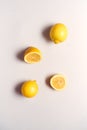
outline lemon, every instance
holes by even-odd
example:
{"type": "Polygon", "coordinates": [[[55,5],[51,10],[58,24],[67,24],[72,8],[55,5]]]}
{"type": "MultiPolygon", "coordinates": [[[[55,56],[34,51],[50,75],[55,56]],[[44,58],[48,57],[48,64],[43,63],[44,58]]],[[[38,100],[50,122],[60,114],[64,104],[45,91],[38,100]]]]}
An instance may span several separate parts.
{"type": "Polygon", "coordinates": [[[50,83],[51,87],[55,89],[56,90],[61,90],[65,88],[66,84],[66,79],[63,75],[59,74],[55,74],[57,75],[52,76],[50,80],[50,83]]]}
{"type": "Polygon", "coordinates": [[[66,40],[68,33],[67,29],[65,25],[61,23],[57,23],[59,24],[56,24],[51,28],[50,33],[50,37],[51,39],[55,44],[60,43],[66,40]]]}
{"type": "Polygon", "coordinates": [[[24,82],[21,88],[21,92],[23,96],[30,98],[35,96],[38,92],[38,85],[36,81],[36,80],[31,81],[33,80],[31,80],[29,81],[24,82]]]}
{"type": "Polygon", "coordinates": [[[34,63],[39,62],[42,58],[42,54],[40,50],[38,48],[34,47],[30,47],[25,51],[24,56],[24,61],[28,63],[34,63]]]}

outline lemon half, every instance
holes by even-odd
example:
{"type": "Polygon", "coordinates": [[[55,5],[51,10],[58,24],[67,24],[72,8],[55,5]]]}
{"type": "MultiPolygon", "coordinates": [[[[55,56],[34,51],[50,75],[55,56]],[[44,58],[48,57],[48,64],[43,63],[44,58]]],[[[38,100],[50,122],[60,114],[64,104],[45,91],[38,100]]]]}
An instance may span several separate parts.
{"type": "Polygon", "coordinates": [[[50,80],[50,83],[51,87],[55,89],[56,90],[61,90],[65,88],[66,86],[66,80],[65,76],[64,76],[60,74],[55,74],[57,75],[52,76],[50,80]]]}
{"type": "Polygon", "coordinates": [[[34,47],[30,47],[25,51],[24,56],[24,61],[28,63],[34,63],[39,62],[42,58],[42,54],[40,50],[38,48],[34,47]]]}

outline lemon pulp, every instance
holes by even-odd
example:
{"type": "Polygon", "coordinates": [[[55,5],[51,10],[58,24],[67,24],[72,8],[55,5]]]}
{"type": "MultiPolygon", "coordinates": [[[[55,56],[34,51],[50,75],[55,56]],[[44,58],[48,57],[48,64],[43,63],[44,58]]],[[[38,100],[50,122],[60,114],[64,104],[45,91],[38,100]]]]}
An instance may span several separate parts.
{"type": "Polygon", "coordinates": [[[65,88],[66,84],[66,79],[63,75],[57,74],[53,76],[52,76],[50,80],[50,83],[51,87],[57,90],[63,90],[61,89],[65,88]]]}

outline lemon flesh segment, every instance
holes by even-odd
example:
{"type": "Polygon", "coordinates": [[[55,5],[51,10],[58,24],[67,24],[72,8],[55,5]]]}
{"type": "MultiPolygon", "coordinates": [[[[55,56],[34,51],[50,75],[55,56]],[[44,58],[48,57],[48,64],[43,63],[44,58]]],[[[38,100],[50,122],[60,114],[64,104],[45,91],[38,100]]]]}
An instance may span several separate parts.
{"type": "Polygon", "coordinates": [[[34,63],[38,62],[42,59],[42,55],[41,51],[37,48],[33,47],[29,47],[25,52],[24,57],[24,61],[28,63],[34,63]]]}
{"type": "Polygon", "coordinates": [[[56,24],[51,28],[50,33],[50,37],[51,39],[55,44],[60,43],[66,40],[68,33],[67,27],[63,24],[61,23],[57,23],[59,24],[56,24]]]}
{"type": "Polygon", "coordinates": [[[51,87],[55,89],[56,90],[61,90],[65,88],[66,86],[66,79],[63,75],[57,74],[53,76],[52,76],[50,80],[50,83],[51,87]]]}
{"type": "Polygon", "coordinates": [[[30,98],[34,97],[38,92],[38,85],[36,81],[35,80],[33,81],[29,80],[31,81],[28,81],[24,82],[21,88],[21,92],[23,96],[30,98]]]}

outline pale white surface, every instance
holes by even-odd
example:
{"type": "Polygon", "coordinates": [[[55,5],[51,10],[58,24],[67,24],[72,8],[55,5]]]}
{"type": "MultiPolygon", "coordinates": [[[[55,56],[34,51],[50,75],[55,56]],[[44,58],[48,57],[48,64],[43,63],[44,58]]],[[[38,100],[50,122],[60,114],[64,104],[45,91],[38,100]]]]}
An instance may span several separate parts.
{"type": "Polygon", "coordinates": [[[85,0],[25,0],[0,0],[0,130],[87,130],[87,12],[87,1],[85,0]],[[55,45],[51,42],[48,42],[45,37],[43,32],[50,26],[57,22],[61,22],[65,24],[68,28],[69,34],[66,42],[59,45],[55,45]],[[19,95],[15,91],[15,90],[19,83],[31,79],[36,79],[39,85],[39,92],[36,97],[31,99],[27,99],[19,95]],[[18,54],[23,50],[29,46],[35,46],[41,49],[43,53],[43,60],[39,63],[32,65],[27,64],[22,61],[18,58],[18,54]],[[64,74],[67,78],[68,82],[67,87],[64,91],[57,92],[48,87],[45,81],[47,77],[56,73],[60,73],[64,74]]]}

